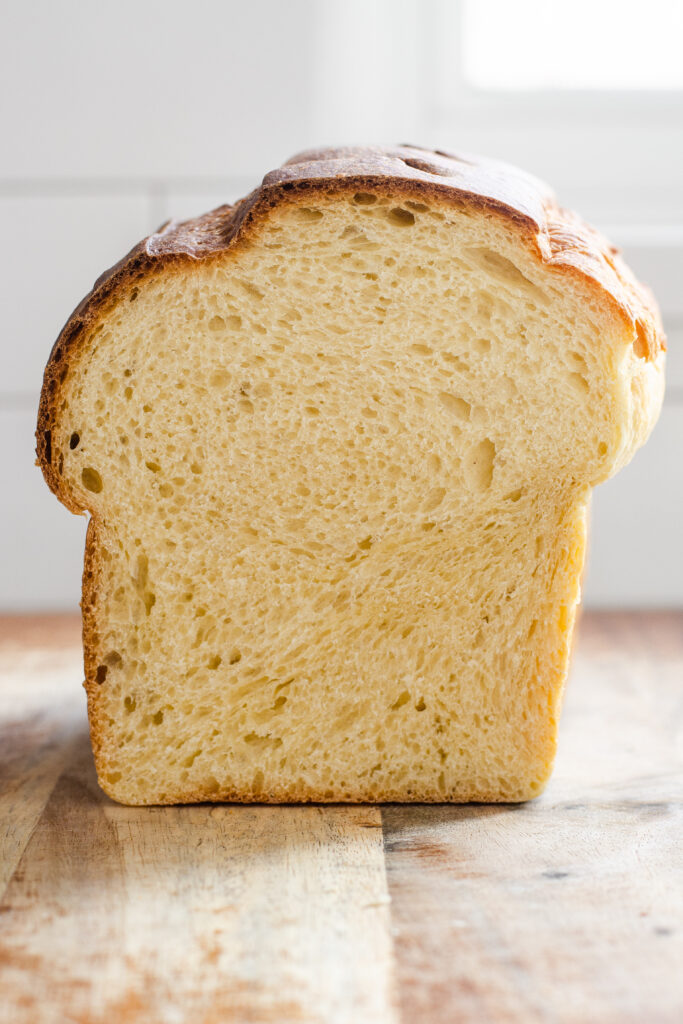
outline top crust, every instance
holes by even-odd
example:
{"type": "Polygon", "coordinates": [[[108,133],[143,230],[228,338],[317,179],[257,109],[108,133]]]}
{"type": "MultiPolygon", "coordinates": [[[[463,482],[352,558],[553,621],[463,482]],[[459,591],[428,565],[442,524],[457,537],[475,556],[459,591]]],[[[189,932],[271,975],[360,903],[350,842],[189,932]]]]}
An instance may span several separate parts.
{"type": "Polygon", "coordinates": [[[51,462],[51,434],[59,389],[84,329],[93,324],[115,301],[119,292],[136,281],[173,263],[209,259],[245,243],[261,215],[280,203],[302,200],[302,194],[329,194],[367,190],[475,208],[503,218],[542,263],[583,281],[623,325],[625,336],[632,338],[635,355],[653,363],[666,345],[656,304],[650,292],[638,283],[611,244],[574,214],[560,207],[548,186],[517,168],[495,161],[406,145],[394,147],[350,147],[306,151],[265,176],[260,187],[235,205],[224,205],[205,215],[185,222],[171,221],[132,249],[130,253],[98,279],[89,295],[79,304],[55,342],[45,372],[36,433],[38,460],[50,489],[75,512],[79,511],[59,484],[59,477],[51,462]]]}

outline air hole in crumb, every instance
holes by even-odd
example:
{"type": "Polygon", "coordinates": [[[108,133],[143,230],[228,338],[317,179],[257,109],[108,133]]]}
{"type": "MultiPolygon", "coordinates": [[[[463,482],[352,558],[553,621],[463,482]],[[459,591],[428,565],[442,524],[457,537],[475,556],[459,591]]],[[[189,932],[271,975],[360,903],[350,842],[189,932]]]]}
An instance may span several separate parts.
{"type": "Polygon", "coordinates": [[[608,446],[605,442],[601,442],[598,446],[598,455],[602,456],[606,455],[608,450],[608,446]]]}
{"type": "Polygon", "coordinates": [[[106,665],[102,664],[97,667],[95,680],[97,684],[101,684],[105,682],[107,676],[108,668],[106,665]]]}
{"type": "Polygon", "coordinates": [[[149,563],[146,555],[138,555],[136,563],[136,572],[132,581],[136,591],[144,604],[147,616],[149,614],[156,601],[155,595],[149,586],[149,563]]]}
{"type": "Polygon", "coordinates": [[[581,374],[577,372],[573,372],[569,374],[569,381],[573,389],[580,394],[587,393],[589,390],[589,384],[586,378],[581,374]]]}
{"type": "Polygon", "coordinates": [[[224,369],[216,369],[211,375],[209,380],[210,386],[221,388],[225,387],[230,383],[231,379],[229,372],[224,369]]]}
{"type": "Polygon", "coordinates": [[[396,226],[402,226],[402,227],[414,225],[415,221],[415,217],[413,213],[401,207],[395,207],[390,210],[387,215],[387,218],[390,223],[396,226]]]}
{"type": "Polygon", "coordinates": [[[239,663],[241,661],[242,655],[238,649],[234,649],[230,654],[229,659],[229,664],[231,665],[239,663]]]}
{"type": "Polygon", "coordinates": [[[442,359],[446,362],[453,365],[456,370],[464,373],[468,373],[470,369],[469,364],[458,356],[449,352],[442,352],[441,355],[442,359]]]}
{"type": "Polygon", "coordinates": [[[145,461],[145,465],[148,469],[154,473],[159,472],[161,468],[159,464],[155,462],[151,461],[145,461]]]}
{"type": "Polygon", "coordinates": [[[130,696],[126,696],[124,700],[124,707],[127,714],[130,714],[134,712],[136,708],[136,701],[135,697],[130,696]]]}
{"type": "Polygon", "coordinates": [[[422,506],[424,511],[429,512],[437,508],[443,501],[447,493],[445,488],[441,487],[437,487],[431,489],[426,496],[422,506]]]}
{"type": "Polygon", "coordinates": [[[469,450],[464,461],[465,476],[468,484],[473,491],[482,492],[491,487],[496,449],[494,444],[490,439],[485,438],[469,450]]]}
{"type": "Polygon", "coordinates": [[[70,438],[69,446],[72,451],[79,445],[80,441],[80,436],[77,432],[73,432],[70,438]]]}
{"type": "Polygon", "coordinates": [[[163,721],[163,711],[159,710],[152,717],[152,723],[155,725],[160,725],[163,721]]]}
{"type": "Polygon", "coordinates": [[[569,354],[570,359],[578,368],[581,373],[587,374],[588,370],[588,366],[585,358],[579,353],[574,351],[570,351],[569,354]]]}
{"type": "Polygon", "coordinates": [[[465,421],[469,419],[471,411],[471,405],[465,400],[458,396],[445,392],[439,392],[438,396],[441,403],[447,410],[453,414],[460,420],[465,421]]]}
{"type": "Polygon", "coordinates": [[[377,196],[366,192],[357,192],[353,198],[355,203],[359,205],[369,205],[374,204],[377,200],[377,196]]]}
{"type": "Polygon", "coordinates": [[[260,735],[255,732],[251,732],[243,737],[245,743],[255,746],[255,748],[261,750],[271,745],[275,747],[281,746],[283,741],[280,737],[273,737],[269,734],[264,736],[260,735]]]}
{"type": "Polygon", "coordinates": [[[218,315],[214,315],[208,322],[208,326],[210,330],[216,332],[224,330],[226,325],[225,321],[222,317],[218,315]]]}
{"type": "Polygon", "coordinates": [[[510,260],[498,252],[485,248],[477,248],[473,247],[469,249],[469,254],[474,257],[479,265],[488,272],[493,279],[523,290],[530,297],[541,303],[547,303],[548,299],[547,295],[533,282],[510,260]]]}
{"type": "Polygon", "coordinates": [[[222,662],[222,659],[220,655],[215,655],[211,657],[208,663],[208,667],[210,670],[214,670],[218,668],[222,662]]]}
{"type": "Polygon", "coordinates": [[[94,493],[100,493],[103,488],[102,480],[100,475],[93,467],[86,467],[82,470],[81,477],[83,485],[88,491],[94,493]]]}
{"type": "Polygon", "coordinates": [[[302,207],[295,211],[295,215],[297,219],[303,222],[313,222],[321,220],[324,214],[319,209],[302,207]]]}
{"type": "Polygon", "coordinates": [[[426,704],[423,698],[421,698],[415,706],[415,710],[419,712],[423,712],[426,708],[426,704]]]}
{"type": "Polygon", "coordinates": [[[262,291],[256,286],[249,281],[245,280],[241,280],[239,283],[247,294],[258,300],[262,300],[264,297],[264,292],[262,291]]]}
{"type": "Polygon", "coordinates": [[[410,701],[410,692],[406,690],[401,693],[397,699],[391,706],[391,710],[397,710],[399,709],[410,701]]]}
{"type": "Polygon", "coordinates": [[[130,302],[134,302],[137,298],[139,294],[139,290],[137,287],[132,290],[130,294],[129,299],[130,302]]]}
{"type": "Polygon", "coordinates": [[[639,320],[636,324],[636,337],[634,341],[634,353],[639,358],[648,358],[650,353],[649,343],[645,329],[642,323],[639,320]]]}

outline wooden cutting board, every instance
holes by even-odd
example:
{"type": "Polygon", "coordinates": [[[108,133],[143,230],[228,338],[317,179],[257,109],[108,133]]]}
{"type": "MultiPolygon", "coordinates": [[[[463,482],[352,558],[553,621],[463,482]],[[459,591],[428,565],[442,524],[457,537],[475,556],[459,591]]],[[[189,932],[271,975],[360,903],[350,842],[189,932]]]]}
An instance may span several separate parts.
{"type": "Polygon", "coordinates": [[[77,621],[53,618],[0,620],[0,1020],[5,1024],[153,1024],[231,1024],[237,1022],[348,1024],[490,1024],[550,1022],[640,1024],[683,1022],[683,614],[586,615],[569,688],[555,775],[543,798],[522,806],[242,807],[227,805],[144,809],[116,806],[97,787],[88,740],[77,621]]]}

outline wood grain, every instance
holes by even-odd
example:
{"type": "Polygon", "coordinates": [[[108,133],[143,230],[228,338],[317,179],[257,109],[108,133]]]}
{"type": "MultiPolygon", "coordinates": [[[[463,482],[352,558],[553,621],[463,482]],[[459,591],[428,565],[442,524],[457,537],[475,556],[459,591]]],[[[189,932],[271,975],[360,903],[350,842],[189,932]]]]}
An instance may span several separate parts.
{"type": "Polygon", "coordinates": [[[505,807],[389,807],[383,815],[403,1019],[468,1024],[547,1021],[651,1024],[683,1020],[683,762],[680,739],[683,733],[683,620],[682,616],[586,615],[564,711],[556,773],[545,795],[531,804],[505,807]]]}
{"type": "Polygon", "coordinates": [[[80,620],[75,617],[45,617],[40,620],[4,616],[0,621],[0,892],[4,890],[24,850],[58,778],[71,759],[75,731],[83,723],[82,692],[78,684],[81,673],[79,649],[80,620]]]}
{"type": "Polygon", "coordinates": [[[106,1022],[119,1019],[172,1021],[178,1018],[215,1024],[225,1021],[394,1020],[389,988],[391,966],[387,899],[378,811],[371,808],[247,808],[202,806],[143,810],[116,806],[100,795],[93,773],[86,737],[76,759],[61,778],[0,906],[5,916],[5,941],[22,955],[5,979],[5,997],[14,1002],[16,1020],[60,1020],[66,1006],[75,1020],[106,1022]],[[25,981],[27,966],[33,978],[28,1006],[25,981]]]}
{"type": "Polygon", "coordinates": [[[88,738],[77,653],[53,622],[44,634],[27,622],[0,629],[3,646],[2,704],[12,753],[3,777],[1,862],[10,878],[0,903],[0,994],[4,1007],[3,1021],[94,1024],[124,1021],[212,1024],[237,1021],[289,1022],[370,1020],[388,1024],[397,1020],[392,989],[392,956],[380,810],[373,807],[268,807],[200,806],[146,809],[121,807],[108,799],[97,787],[88,738]],[[71,673],[65,678],[59,651],[71,658],[71,673]],[[43,711],[37,716],[35,693],[40,688],[43,711]]]}
{"type": "Polygon", "coordinates": [[[229,805],[142,809],[116,806],[97,787],[88,740],[76,620],[0,620],[0,1020],[9,1024],[109,1024],[218,1024],[236,1022],[363,1024],[563,1023],[676,1024],[683,1018],[683,854],[683,687],[683,614],[585,616],[564,712],[557,769],[544,797],[519,806],[239,807],[229,805]]]}

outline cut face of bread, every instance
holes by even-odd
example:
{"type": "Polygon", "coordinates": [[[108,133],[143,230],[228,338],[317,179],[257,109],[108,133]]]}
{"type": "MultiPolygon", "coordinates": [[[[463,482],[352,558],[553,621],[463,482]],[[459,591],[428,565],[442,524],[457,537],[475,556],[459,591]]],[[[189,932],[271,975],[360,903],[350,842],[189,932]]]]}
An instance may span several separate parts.
{"type": "Polygon", "coordinates": [[[244,203],[153,236],[102,282],[66,327],[47,368],[38,434],[39,452],[48,482],[71,509],[90,511],[84,582],[84,636],[91,731],[100,783],[115,800],[136,804],[200,801],[517,801],[539,794],[551,770],[582,569],[590,488],[616,470],[645,439],[657,416],[662,390],[662,340],[647,301],[603,242],[535,194],[545,219],[458,182],[454,160],[402,149],[403,158],[374,150],[375,173],[357,153],[313,154],[283,169],[244,203]]]}

